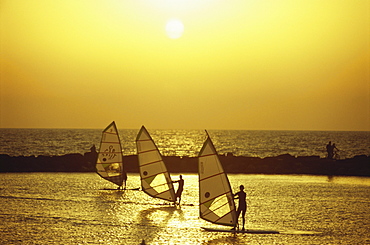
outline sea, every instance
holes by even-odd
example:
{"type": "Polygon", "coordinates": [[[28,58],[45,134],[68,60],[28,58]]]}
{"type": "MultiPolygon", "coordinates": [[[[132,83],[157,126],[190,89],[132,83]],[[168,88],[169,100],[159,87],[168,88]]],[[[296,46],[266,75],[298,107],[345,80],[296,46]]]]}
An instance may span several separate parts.
{"type": "MultiPolygon", "coordinates": [[[[233,153],[232,155],[264,158],[287,154],[294,156],[326,156],[326,146],[330,140],[340,150],[337,157],[342,159],[349,158],[359,155],[370,155],[370,131],[361,132],[341,131],[274,131],[242,130],[209,130],[208,132],[219,154],[233,153]]],[[[16,129],[0,128],[0,154],[6,154],[14,156],[62,155],[72,153],[84,153],[89,151],[93,144],[99,149],[102,129],[16,129]]],[[[206,132],[202,130],[182,130],[148,129],[148,130],[163,156],[197,156],[206,138],[206,132]]],[[[139,129],[123,129],[119,131],[124,156],[136,154],[135,140],[139,129]]]]}
{"type": "MultiPolygon", "coordinates": [[[[235,192],[240,184],[244,184],[247,197],[246,229],[276,231],[280,234],[239,234],[203,231],[202,227],[213,228],[224,228],[199,218],[198,193],[198,176],[194,174],[183,174],[185,183],[181,206],[175,206],[162,200],[150,197],[140,190],[132,190],[140,186],[140,177],[136,174],[128,174],[127,190],[116,190],[113,184],[101,178],[96,173],[0,173],[0,244],[141,244],[144,240],[145,244],[286,244],[370,244],[370,178],[347,177],[267,175],[248,175],[228,174],[231,186],[235,192]]],[[[179,179],[176,174],[173,179],[179,179]]]]}
{"type": "MultiPolygon", "coordinates": [[[[370,178],[364,177],[313,176],[305,175],[261,175],[227,174],[234,193],[242,183],[246,187],[248,208],[246,218],[246,229],[278,231],[280,234],[239,234],[203,231],[202,227],[221,228],[199,218],[199,199],[198,178],[197,174],[183,174],[185,183],[181,206],[175,206],[162,200],[150,197],[140,190],[140,178],[138,174],[128,173],[127,190],[117,190],[115,185],[103,179],[95,173],[0,173],[0,244],[237,244],[370,244],[370,178]]],[[[220,154],[231,153],[235,155],[258,157],[262,158],[284,154],[290,154],[294,156],[326,156],[325,146],[330,141],[337,144],[341,158],[349,158],[358,155],[369,155],[369,132],[299,131],[250,131],[210,130],[209,134],[220,154]]],[[[12,156],[49,155],[58,155],[89,152],[92,145],[99,146],[102,131],[98,129],[0,129],[0,154],[8,154],[12,156]]],[[[197,156],[207,134],[202,130],[149,130],[148,130],[163,155],[174,156],[197,156]]],[[[139,130],[124,129],[119,131],[124,155],[136,154],[135,138],[139,130]]],[[[179,176],[172,174],[172,179],[177,180],[179,176]]]]}

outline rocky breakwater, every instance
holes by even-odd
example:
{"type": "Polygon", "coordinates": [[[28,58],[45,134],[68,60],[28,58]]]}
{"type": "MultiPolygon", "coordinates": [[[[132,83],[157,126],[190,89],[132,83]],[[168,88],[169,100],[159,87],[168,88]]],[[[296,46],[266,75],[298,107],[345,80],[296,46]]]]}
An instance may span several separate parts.
{"type": "MultiPolygon", "coordinates": [[[[224,168],[227,173],[260,174],[298,174],[321,175],[356,176],[370,176],[370,165],[369,156],[361,155],[346,159],[340,160],[334,160],[318,157],[320,156],[300,156],[296,157],[288,154],[272,157],[261,158],[255,157],[234,156],[229,154],[219,156],[224,168]]],[[[0,172],[95,172],[96,155],[90,152],[83,154],[68,154],[60,156],[11,156],[4,154],[0,154],[0,172]]],[[[168,169],[170,173],[197,173],[198,170],[196,157],[188,157],[165,156],[163,157],[168,169]]],[[[130,155],[123,158],[125,170],[131,173],[138,173],[139,169],[137,155],[130,155]]]]}

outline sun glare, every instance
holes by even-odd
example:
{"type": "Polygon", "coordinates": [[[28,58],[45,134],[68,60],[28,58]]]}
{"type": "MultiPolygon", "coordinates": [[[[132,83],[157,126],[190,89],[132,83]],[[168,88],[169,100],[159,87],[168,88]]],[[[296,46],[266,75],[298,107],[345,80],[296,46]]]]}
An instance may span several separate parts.
{"type": "Polygon", "coordinates": [[[172,39],[176,39],[181,37],[184,31],[184,26],[182,22],[180,20],[176,19],[171,19],[167,21],[165,28],[167,36],[172,39]]]}

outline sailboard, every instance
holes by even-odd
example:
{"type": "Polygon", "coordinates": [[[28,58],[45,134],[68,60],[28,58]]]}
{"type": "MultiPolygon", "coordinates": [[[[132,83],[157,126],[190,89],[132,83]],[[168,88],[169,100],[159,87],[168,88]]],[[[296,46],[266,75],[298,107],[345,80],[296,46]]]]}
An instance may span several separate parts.
{"type": "Polygon", "coordinates": [[[235,227],[237,222],[235,206],[230,184],[227,176],[224,171],[216,150],[207,132],[207,138],[199,154],[198,159],[199,189],[199,203],[200,217],[203,219],[212,223],[227,226],[231,226],[235,227]]]}
{"type": "MultiPolygon", "coordinates": [[[[237,220],[235,205],[229,180],[224,170],[213,143],[207,132],[207,138],[199,154],[198,159],[199,191],[199,205],[200,217],[205,220],[215,224],[227,226],[232,226],[236,228],[237,220]]],[[[201,227],[204,231],[215,232],[242,233],[259,234],[279,234],[279,231],[259,229],[248,229],[244,230],[220,228],[211,228],[201,227]]]]}
{"type": "Polygon", "coordinates": [[[103,130],[96,165],[96,169],[98,174],[103,178],[121,187],[123,184],[123,182],[126,182],[127,176],[126,172],[124,171],[122,149],[118,132],[115,122],[114,121],[103,130]]]}
{"type": "Polygon", "coordinates": [[[136,141],[140,175],[141,179],[141,186],[143,191],[147,194],[153,197],[173,202],[177,201],[176,200],[173,184],[165,164],[159,151],[156,145],[148,132],[144,126],[142,126],[137,136],[136,141]]]}
{"type": "Polygon", "coordinates": [[[279,231],[271,230],[253,229],[239,230],[224,229],[210,228],[202,227],[205,231],[216,232],[236,233],[241,233],[258,234],[280,234],[280,232],[279,231]]]}

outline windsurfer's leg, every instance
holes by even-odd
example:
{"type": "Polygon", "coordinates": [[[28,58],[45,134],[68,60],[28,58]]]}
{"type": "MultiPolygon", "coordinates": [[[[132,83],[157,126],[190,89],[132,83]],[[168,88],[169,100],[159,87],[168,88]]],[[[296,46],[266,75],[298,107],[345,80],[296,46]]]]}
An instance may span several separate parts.
{"type": "Polygon", "coordinates": [[[246,209],[243,209],[242,212],[242,223],[243,227],[242,225],[242,230],[244,230],[245,223],[245,219],[246,209]]]}
{"type": "Polygon", "coordinates": [[[239,208],[236,213],[236,223],[234,227],[231,229],[234,230],[236,229],[237,226],[239,229],[239,225],[238,221],[240,213],[241,210],[239,208]]]}

